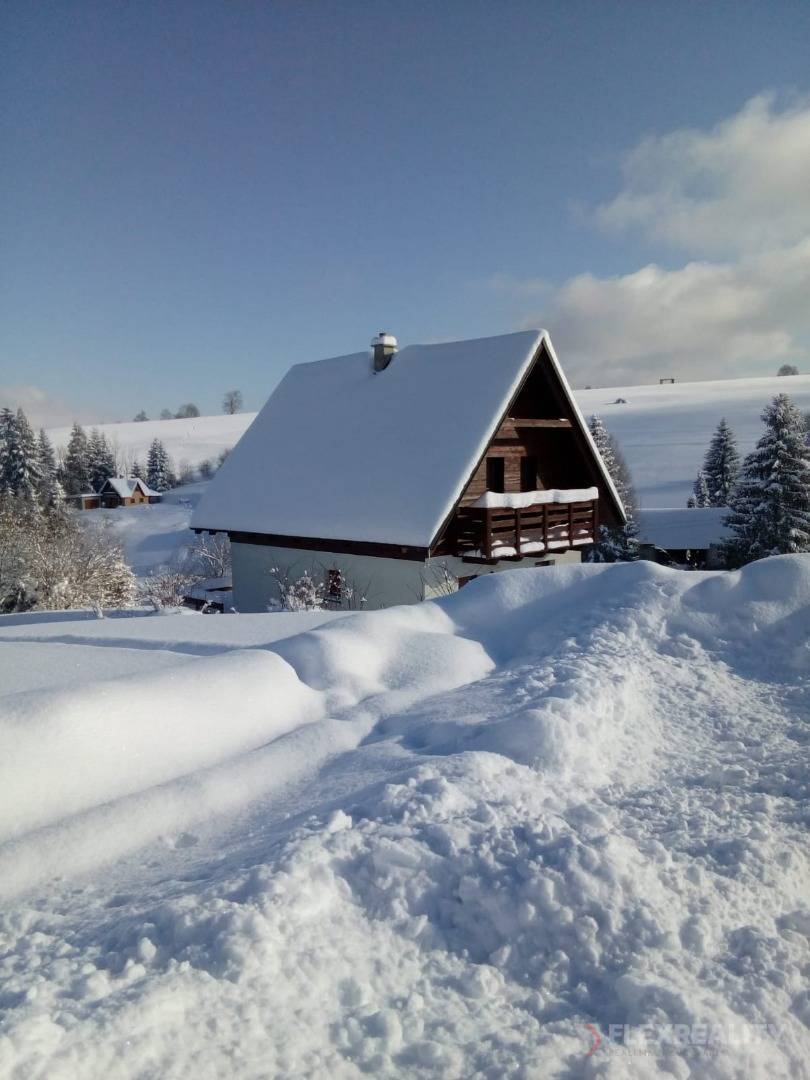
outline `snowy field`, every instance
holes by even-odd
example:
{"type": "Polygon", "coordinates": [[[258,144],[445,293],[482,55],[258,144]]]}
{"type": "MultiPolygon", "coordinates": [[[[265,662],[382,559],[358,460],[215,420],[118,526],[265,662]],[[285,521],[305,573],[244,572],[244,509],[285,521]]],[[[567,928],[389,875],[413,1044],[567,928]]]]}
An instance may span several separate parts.
{"type": "MultiPolygon", "coordinates": [[[[130,466],[135,459],[145,465],[150,444],[156,438],[163,442],[177,468],[186,463],[194,467],[203,461],[218,457],[221,451],[232,449],[256,414],[220,415],[176,420],[112,423],[96,425],[106,436],[125,464],[130,466]]],[[[71,430],[70,426],[49,429],[48,434],[55,448],[67,446],[71,430]]],[[[88,430],[94,425],[83,425],[88,430]]]]}
{"type": "Polygon", "coordinates": [[[786,393],[803,412],[810,412],[810,375],[800,375],[644,386],[631,386],[575,391],[575,397],[587,418],[597,412],[619,442],[633,474],[639,505],[646,508],[685,506],[712,435],[720,420],[725,416],[736,436],[741,454],[749,453],[762,433],[761,412],[776,394],[786,393]],[[618,398],[624,398],[627,404],[614,404],[618,398]]]}
{"type": "Polygon", "coordinates": [[[480,579],[445,601],[352,615],[7,616],[0,624],[0,1077],[21,1080],[146,1078],[377,1077],[803,1077],[810,1059],[810,853],[807,846],[810,659],[810,556],[769,559],[732,574],[681,573],[646,563],[519,570],[480,579]]]}
{"type": "MultiPolygon", "coordinates": [[[[761,433],[760,414],[767,403],[778,393],[788,393],[800,409],[810,412],[810,375],[800,375],[657,385],[616,387],[574,391],[578,404],[587,418],[595,412],[601,415],[610,431],[617,436],[633,473],[641,507],[684,507],[711,437],[720,419],[725,416],[735,433],[742,453],[750,452],[761,433]],[[624,398],[627,404],[615,405],[616,398],[624,398]]],[[[101,430],[129,457],[145,461],[151,439],[159,437],[164,443],[175,464],[186,462],[194,466],[234,446],[257,414],[244,413],[231,416],[202,417],[197,419],[101,425],[101,430]]],[[[66,446],[69,428],[51,430],[49,434],[55,446],[66,446]]]]}
{"type": "Polygon", "coordinates": [[[79,522],[91,526],[106,522],[112,530],[113,537],[122,545],[126,561],[137,577],[142,578],[160,566],[182,564],[186,550],[195,542],[195,535],[189,527],[192,510],[203,494],[208,482],[203,481],[166,492],[161,503],[145,504],[117,508],[82,511],[79,515],[79,522]]]}

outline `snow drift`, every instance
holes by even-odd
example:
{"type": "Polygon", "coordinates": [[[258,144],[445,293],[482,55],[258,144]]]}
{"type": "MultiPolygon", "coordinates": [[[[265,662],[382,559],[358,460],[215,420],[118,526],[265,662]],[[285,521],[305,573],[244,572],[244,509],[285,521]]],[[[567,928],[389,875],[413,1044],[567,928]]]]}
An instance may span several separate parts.
{"type": "MultiPolygon", "coordinates": [[[[0,889],[0,993],[7,1013],[0,1025],[0,1075],[18,1077],[470,1075],[780,1077],[805,1075],[810,1046],[808,805],[810,557],[770,558],[734,574],[685,574],[648,564],[545,568],[488,576],[447,600],[334,620],[295,634],[295,616],[206,617],[206,652],[190,657],[193,617],[159,619],[162,637],[186,642],[153,676],[139,667],[143,705],[93,679],[84,716],[72,688],[25,690],[25,672],[4,671],[0,734],[32,792],[0,784],[0,889]],[[82,770],[86,782],[75,787],[60,771],[82,770]]],[[[157,620],[130,620],[126,646],[87,623],[57,624],[61,648],[132,654],[140,666],[157,620]]],[[[44,645],[42,624],[16,624],[0,634],[3,655],[44,645]]]]}

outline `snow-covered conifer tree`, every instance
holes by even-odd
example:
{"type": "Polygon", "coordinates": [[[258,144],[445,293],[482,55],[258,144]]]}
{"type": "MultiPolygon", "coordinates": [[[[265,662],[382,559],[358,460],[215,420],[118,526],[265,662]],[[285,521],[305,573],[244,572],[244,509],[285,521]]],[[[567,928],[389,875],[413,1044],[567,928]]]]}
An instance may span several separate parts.
{"type": "Polygon", "coordinates": [[[0,493],[11,493],[10,474],[11,470],[10,463],[13,445],[16,439],[16,419],[12,410],[5,406],[0,412],[0,493]]]}
{"type": "Polygon", "coordinates": [[[591,417],[589,426],[592,437],[606,467],[611,474],[615,464],[613,456],[613,442],[608,431],[599,415],[595,414],[591,417]]]}
{"type": "Polygon", "coordinates": [[[779,394],[765,409],[762,416],[766,428],[755,448],[744,460],[738,484],[731,497],[729,514],[725,521],[735,535],[724,545],[729,565],[737,566],[771,555],[810,551],[810,450],[807,445],[802,415],[787,395],[779,394]]]}
{"type": "Polygon", "coordinates": [[[23,409],[19,408],[15,414],[5,408],[0,416],[0,440],[2,440],[2,452],[0,456],[0,490],[28,499],[35,499],[38,494],[40,473],[37,442],[23,409]]]}
{"type": "Polygon", "coordinates": [[[699,470],[693,486],[693,494],[690,500],[691,508],[697,507],[702,508],[711,506],[709,488],[703,470],[699,470]]]}
{"type": "Polygon", "coordinates": [[[97,429],[93,429],[88,440],[88,464],[91,488],[95,491],[99,491],[108,479],[114,476],[116,471],[115,456],[104,434],[97,429]]]}
{"type": "Polygon", "coordinates": [[[638,559],[638,529],[636,520],[635,497],[630,470],[615,438],[607,429],[599,416],[594,414],[589,425],[592,437],[625,509],[627,520],[625,526],[618,528],[601,527],[599,540],[589,557],[591,561],[603,562],[630,561],[638,559]]]}
{"type": "Polygon", "coordinates": [[[64,493],[58,475],[55,453],[52,445],[44,429],[40,429],[37,447],[40,471],[39,496],[43,504],[49,506],[57,506],[64,500],[64,493]]]}
{"type": "Polygon", "coordinates": [[[68,494],[80,494],[89,491],[91,482],[90,477],[88,439],[84,430],[79,424],[74,423],[68,443],[63,470],[63,484],[68,494]]]}
{"type": "Polygon", "coordinates": [[[708,488],[709,501],[708,505],[719,507],[728,506],[730,497],[738,478],[740,463],[735,437],[724,417],[720,422],[712,438],[704,460],[703,470],[708,488]]]}
{"type": "Polygon", "coordinates": [[[33,499],[38,497],[41,481],[41,471],[37,438],[22,408],[18,408],[16,416],[16,422],[20,454],[19,475],[16,492],[26,498],[33,499]]]}
{"type": "Polygon", "coordinates": [[[172,486],[171,467],[168,455],[162,442],[156,438],[150,446],[147,463],[147,484],[154,490],[160,492],[166,491],[172,486]]]}

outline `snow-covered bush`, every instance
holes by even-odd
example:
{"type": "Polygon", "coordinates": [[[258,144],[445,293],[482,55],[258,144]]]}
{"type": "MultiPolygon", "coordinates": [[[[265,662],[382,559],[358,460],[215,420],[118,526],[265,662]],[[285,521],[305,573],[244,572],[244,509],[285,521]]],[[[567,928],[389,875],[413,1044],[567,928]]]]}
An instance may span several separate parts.
{"type": "Polygon", "coordinates": [[[199,535],[175,562],[155,567],[149,575],[138,584],[138,592],[142,601],[157,610],[183,606],[193,589],[209,579],[227,579],[231,572],[231,554],[229,538],[224,533],[215,536],[199,535]]]}
{"type": "Polygon", "coordinates": [[[360,584],[347,576],[343,570],[333,564],[316,564],[310,566],[302,572],[300,568],[291,567],[283,569],[274,566],[269,572],[275,595],[268,605],[268,611],[307,611],[327,609],[334,610],[365,610],[372,590],[370,580],[360,584]]]}
{"type": "Polygon", "coordinates": [[[421,575],[424,596],[448,596],[457,592],[459,587],[459,580],[457,575],[452,572],[445,561],[432,566],[426,572],[421,575]]]}
{"type": "Polygon", "coordinates": [[[278,595],[267,605],[270,611],[303,611],[322,610],[326,605],[326,586],[324,582],[318,582],[307,572],[294,577],[291,571],[272,568],[270,573],[278,595]]]}
{"type": "Polygon", "coordinates": [[[121,547],[114,541],[108,528],[81,529],[72,514],[59,507],[42,509],[36,502],[17,496],[0,496],[0,611],[41,609],[56,610],[88,607],[113,608],[130,606],[136,590],[134,578],[124,559],[121,547]]]}
{"type": "Polygon", "coordinates": [[[230,541],[226,533],[218,533],[212,536],[204,534],[198,535],[189,550],[188,563],[186,567],[190,572],[198,574],[199,578],[223,578],[229,576],[232,570],[230,541]]]}
{"type": "Polygon", "coordinates": [[[138,583],[138,593],[141,600],[158,611],[163,609],[183,606],[190,591],[201,579],[201,575],[192,570],[170,565],[164,565],[153,568],[152,572],[138,583]]]}

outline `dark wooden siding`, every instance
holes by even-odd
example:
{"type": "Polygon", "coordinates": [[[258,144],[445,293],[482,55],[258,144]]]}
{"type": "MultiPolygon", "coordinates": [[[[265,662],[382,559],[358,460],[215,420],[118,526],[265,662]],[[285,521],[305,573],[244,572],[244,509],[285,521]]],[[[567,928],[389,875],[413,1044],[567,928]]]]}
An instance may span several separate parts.
{"type": "MultiPolygon", "coordinates": [[[[599,493],[599,520],[606,525],[618,524],[619,519],[601,471],[566,399],[549,358],[542,349],[529,374],[459,499],[458,507],[471,506],[487,489],[487,457],[496,456],[505,458],[505,492],[521,492],[521,458],[534,457],[537,464],[537,489],[598,487],[599,493]]],[[[434,554],[445,554],[452,548],[454,524],[452,516],[446,524],[448,531],[431,549],[434,554]]]]}

